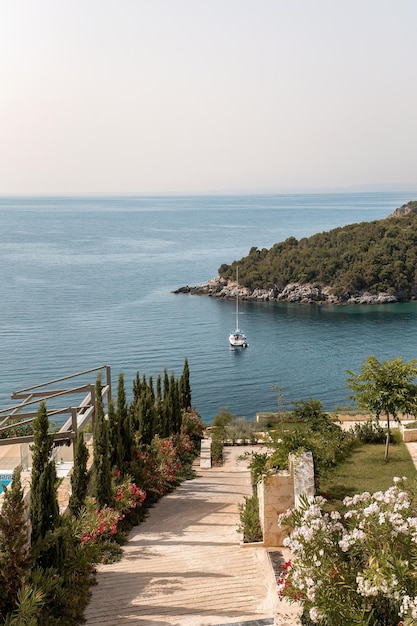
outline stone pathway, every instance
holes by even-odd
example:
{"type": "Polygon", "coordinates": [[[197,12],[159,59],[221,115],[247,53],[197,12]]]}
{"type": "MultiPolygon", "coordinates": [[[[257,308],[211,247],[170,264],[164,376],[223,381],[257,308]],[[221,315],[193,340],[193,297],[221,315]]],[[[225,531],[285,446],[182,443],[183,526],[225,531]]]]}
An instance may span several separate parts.
{"type": "Polygon", "coordinates": [[[124,550],[124,558],[118,563],[99,567],[96,586],[92,590],[92,598],[85,615],[87,626],[135,625],[140,626],[234,626],[264,626],[274,623],[274,615],[279,612],[281,625],[295,624],[296,607],[278,600],[275,588],[275,578],[266,549],[262,547],[242,547],[237,529],[239,518],[238,504],[242,502],[245,495],[251,495],[250,475],[245,463],[237,458],[252,447],[226,448],[225,466],[208,469],[197,469],[198,477],[184,483],[174,492],[157,503],[143,523],[133,529],[124,550]]]}

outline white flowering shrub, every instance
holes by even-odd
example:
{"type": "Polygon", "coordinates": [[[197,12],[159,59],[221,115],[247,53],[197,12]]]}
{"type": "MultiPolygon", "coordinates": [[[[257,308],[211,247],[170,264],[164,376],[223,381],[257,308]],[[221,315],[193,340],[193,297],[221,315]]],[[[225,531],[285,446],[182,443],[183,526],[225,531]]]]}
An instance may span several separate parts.
{"type": "Polygon", "coordinates": [[[324,498],[318,497],[303,500],[300,507],[280,516],[278,524],[289,526],[292,530],[285,543],[292,555],[291,561],[285,563],[278,584],[278,590],[281,597],[300,602],[303,607],[302,623],[332,626],[417,626],[417,524],[415,490],[408,486],[406,478],[394,478],[394,485],[385,492],[365,493],[344,499],[346,510],[343,516],[338,512],[323,512],[324,498]]]}

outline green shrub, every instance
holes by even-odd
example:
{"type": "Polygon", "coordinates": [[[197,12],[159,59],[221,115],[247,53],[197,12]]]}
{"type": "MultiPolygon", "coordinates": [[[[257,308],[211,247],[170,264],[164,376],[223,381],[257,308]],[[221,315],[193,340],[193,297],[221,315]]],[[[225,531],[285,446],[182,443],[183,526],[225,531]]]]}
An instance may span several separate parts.
{"type": "Polygon", "coordinates": [[[247,453],[241,458],[247,458],[247,456],[250,456],[249,469],[250,469],[252,485],[256,485],[257,483],[262,481],[265,476],[267,475],[269,467],[268,464],[268,454],[266,453],[254,452],[256,453],[247,453]]]}
{"type": "Polygon", "coordinates": [[[218,427],[214,427],[211,431],[211,460],[214,465],[220,465],[223,461],[224,437],[222,429],[218,427]]]}
{"type": "Polygon", "coordinates": [[[120,561],[123,555],[123,551],[120,545],[116,541],[110,540],[106,540],[100,544],[101,561],[106,564],[114,563],[120,561]]]}
{"type": "Polygon", "coordinates": [[[269,433],[269,440],[265,442],[271,450],[264,464],[262,459],[257,459],[251,467],[251,471],[257,469],[258,473],[264,475],[271,470],[277,470],[288,469],[288,458],[290,454],[296,454],[305,451],[312,451],[314,461],[315,483],[316,489],[320,488],[320,484],[328,471],[342,461],[350,452],[355,444],[355,437],[353,433],[345,431],[335,422],[335,418],[324,412],[320,400],[293,402],[295,409],[292,416],[294,427],[287,431],[273,431],[269,433]]]}
{"type": "Polygon", "coordinates": [[[249,442],[253,445],[256,441],[256,436],[255,432],[257,429],[257,425],[243,417],[233,417],[225,426],[225,437],[228,442],[230,441],[234,445],[238,442],[245,444],[249,442]]]}
{"type": "Polygon", "coordinates": [[[370,419],[363,423],[358,423],[354,425],[353,431],[360,441],[364,443],[383,443],[386,437],[386,433],[378,421],[373,419],[370,419]]]}
{"type": "Polygon", "coordinates": [[[259,502],[257,496],[244,496],[244,503],[239,505],[240,519],[240,523],[238,529],[238,531],[243,533],[243,543],[262,542],[263,536],[259,516],[259,502]]]}
{"type": "Polygon", "coordinates": [[[211,435],[211,459],[213,464],[217,465],[223,463],[223,455],[224,443],[226,439],[226,427],[231,423],[235,416],[222,406],[219,413],[214,417],[210,431],[211,435]]]}

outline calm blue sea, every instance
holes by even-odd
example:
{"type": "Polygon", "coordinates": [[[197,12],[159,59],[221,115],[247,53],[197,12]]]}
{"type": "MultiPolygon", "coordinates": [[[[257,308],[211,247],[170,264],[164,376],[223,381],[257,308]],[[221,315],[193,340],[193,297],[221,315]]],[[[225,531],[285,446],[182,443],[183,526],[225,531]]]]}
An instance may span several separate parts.
{"type": "Polygon", "coordinates": [[[0,319],[0,408],[10,407],[12,391],[101,365],[111,365],[114,385],[120,372],[124,372],[128,396],[135,373],[156,376],[165,369],[181,374],[185,356],[189,360],[194,405],[208,424],[221,406],[250,419],[261,410],[276,410],[278,385],[286,401],[313,398],[321,399],[327,409],[349,403],[345,369],[357,371],[369,353],[380,359],[417,358],[417,303],[364,307],[328,307],[267,303],[242,303],[240,324],[247,334],[250,348],[240,352],[229,349],[227,336],[234,327],[234,303],[203,297],[172,294],[173,290],[186,284],[197,285],[215,276],[220,265],[245,256],[252,246],[268,247],[291,236],[299,238],[346,224],[383,218],[402,204],[417,197],[409,192],[237,196],[149,197],[0,197],[1,314],[0,319]]]}

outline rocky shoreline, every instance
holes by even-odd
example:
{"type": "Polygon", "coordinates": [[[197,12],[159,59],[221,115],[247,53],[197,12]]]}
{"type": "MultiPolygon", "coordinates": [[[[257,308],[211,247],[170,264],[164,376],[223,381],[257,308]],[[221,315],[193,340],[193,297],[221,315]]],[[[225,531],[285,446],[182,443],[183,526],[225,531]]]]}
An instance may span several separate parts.
{"type": "Polygon", "coordinates": [[[398,298],[387,293],[372,294],[366,291],[353,294],[334,295],[331,287],[315,284],[308,284],[290,283],[281,289],[276,286],[270,289],[251,289],[240,286],[235,281],[228,281],[218,276],[205,283],[195,286],[184,286],[174,290],[174,294],[181,294],[202,295],[226,299],[235,299],[237,294],[241,301],[286,302],[305,304],[383,304],[398,302],[398,298]]]}

